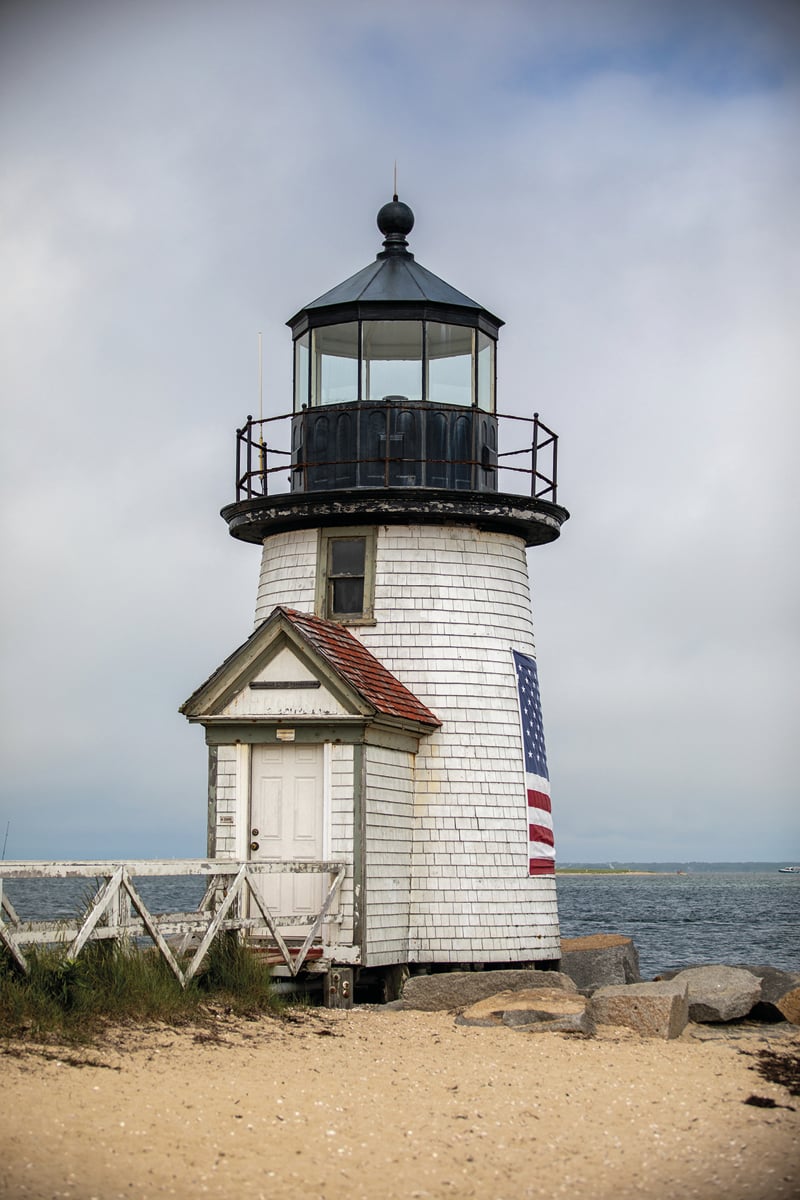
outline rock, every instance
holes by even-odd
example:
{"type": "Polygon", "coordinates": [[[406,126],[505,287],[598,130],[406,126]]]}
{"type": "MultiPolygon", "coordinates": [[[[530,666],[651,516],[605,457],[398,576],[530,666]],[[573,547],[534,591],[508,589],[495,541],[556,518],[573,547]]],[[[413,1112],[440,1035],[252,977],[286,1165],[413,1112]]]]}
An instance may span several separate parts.
{"type": "Polygon", "coordinates": [[[526,969],[510,969],[474,972],[444,972],[428,975],[411,976],[405,983],[402,994],[402,1008],[424,1011],[439,1011],[460,1009],[502,991],[514,991],[545,988],[574,993],[578,991],[571,979],[559,972],[526,969]]]}
{"type": "Polygon", "coordinates": [[[588,937],[562,939],[560,970],[574,981],[580,991],[590,994],[599,987],[605,986],[636,983],[640,981],[638,954],[631,938],[613,934],[601,934],[588,937]]]}
{"type": "Polygon", "coordinates": [[[523,1022],[519,1020],[515,1021],[510,1020],[503,1022],[518,1031],[528,1033],[560,1033],[588,1037],[592,1037],[596,1030],[589,1014],[585,1008],[582,1012],[552,1018],[538,1017],[533,1020],[523,1022]]]}
{"type": "Polygon", "coordinates": [[[761,980],[761,991],[759,1000],[754,1006],[749,1015],[751,1019],[771,1022],[783,1020],[784,1016],[779,1006],[779,1002],[787,993],[800,986],[800,973],[780,970],[767,965],[757,966],[746,964],[735,964],[736,966],[748,971],[761,980]]]}
{"type": "Polygon", "coordinates": [[[796,987],[782,996],[777,1002],[776,1006],[785,1019],[795,1025],[800,1025],[800,987],[796,987]]]}
{"type": "MultiPolygon", "coordinates": [[[[748,972],[760,980],[761,986],[760,996],[748,1015],[751,1020],[766,1022],[781,1022],[784,1018],[777,1002],[786,994],[800,985],[800,972],[781,970],[768,965],[757,965],[736,963],[723,965],[748,972]]],[[[683,971],[690,968],[683,967],[664,971],[655,976],[656,981],[673,979],[683,971]]],[[[694,964],[694,968],[720,966],[724,964],[694,964]]]]}
{"type": "Polygon", "coordinates": [[[707,1023],[726,1021],[746,1016],[761,997],[761,985],[759,979],[750,972],[743,969],[718,965],[690,968],[680,972],[674,978],[673,982],[685,983],[688,987],[689,1019],[696,1022],[707,1023]]]}
{"type": "Polygon", "coordinates": [[[572,1033],[588,1036],[594,1032],[594,1025],[588,1012],[586,997],[557,988],[536,988],[523,990],[509,990],[489,996],[472,1005],[457,1017],[457,1024],[488,1027],[503,1025],[523,1032],[555,1032],[572,1033]]]}
{"type": "Polygon", "coordinates": [[[687,983],[666,982],[646,982],[628,985],[614,985],[601,988],[594,992],[589,1003],[589,1013],[594,1023],[622,1026],[632,1029],[644,1036],[671,1039],[678,1037],[687,1025],[689,1011],[687,983]]]}

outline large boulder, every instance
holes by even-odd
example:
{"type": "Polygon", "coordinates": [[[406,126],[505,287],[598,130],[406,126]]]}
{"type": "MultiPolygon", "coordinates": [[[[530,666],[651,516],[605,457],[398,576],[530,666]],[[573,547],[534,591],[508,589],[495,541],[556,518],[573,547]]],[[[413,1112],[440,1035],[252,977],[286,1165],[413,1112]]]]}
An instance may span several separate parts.
{"type": "Polygon", "coordinates": [[[456,1019],[458,1024],[487,1027],[503,1025],[524,1032],[558,1032],[591,1036],[595,1027],[587,1008],[588,1001],[583,996],[560,989],[537,988],[518,991],[505,991],[485,998],[464,1010],[456,1019]]]}
{"type": "Polygon", "coordinates": [[[614,934],[599,934],[585,937],[562,939],[560,970],[574,981],[580,991],[590,994],[600,987],[641,982],[637,950],[631,938],[614,934]]]}
{"type": "Polygon", "coordinates": [[[792,971],[785,971],[767,965],[757,966],[746,964],[734,964],[759,978],[761,982],[760,998],[749,1014],[752,1019],[773,1022],[782,1021],[784,1017],[779,1003],[786,994],[800,986],[800,973],[792,971]]]}
{"type": "Polygon", "coordinates": [[[501,970],[470,972],[455,971],[412,976],[405,983],[402,994],[402,1008],[426,1011],[440,1011],[461,1009],[502,991],[515,991],[545,988],[574,993],[578,991],[572,980],[562,973],[527,969],[505,969],[501,970]]]}
{"type": "Polygon", "coordinates": [[[597,989],[589,1002],[589,1013],[594,1023],[628,1027],[643,1036],[670,1039],[678,1037],[686,1026],[688,1019],[688,988],[686,983],[666,982],[648,982],[626,985],[614,985],[597,989]]]}
{"type": "Polygon", "coordinates": [[[777,1006],[783,1018],[796,1025],[800,1025],[800,987],[797,987],[792,990],[784,994],[777,1002],[777,1006]]]}
{"type": "Polygon", "coordinates": [[[713,1023],[727,1021],[747,1016],[761,996],[761,984],[759,979],[748,970],[720,965],[712,965],[686,969],[674,976],[673,982],[684,984],[688,987],[689,1020],[701,1023],[713,1023]]]}

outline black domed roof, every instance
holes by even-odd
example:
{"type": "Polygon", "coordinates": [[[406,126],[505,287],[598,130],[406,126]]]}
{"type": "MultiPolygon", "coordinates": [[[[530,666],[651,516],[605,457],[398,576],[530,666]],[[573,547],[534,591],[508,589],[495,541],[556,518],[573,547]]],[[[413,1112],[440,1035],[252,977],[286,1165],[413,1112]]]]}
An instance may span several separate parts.
{"type": "Polygon", "coordinates": [[[380,209],[377,219],[378,227],[385,237],[384,248],[372,263],[305,306],[287,324],[294,329],[307,323],[314,324],[325,315],[343,320],[364,316],[374,319],[380,314],[380,306],[392,305],[391,315],[398,318],[420,316],[431,307],[446,310],[442,316],[462,317],[462,323],[481,324],[495,337],[503,322],[474,300],[462,293],[415,261],[414,256],[407,248],[405,236],[414,227],[414,214],[410,207],[395,197],[380,209]]]}

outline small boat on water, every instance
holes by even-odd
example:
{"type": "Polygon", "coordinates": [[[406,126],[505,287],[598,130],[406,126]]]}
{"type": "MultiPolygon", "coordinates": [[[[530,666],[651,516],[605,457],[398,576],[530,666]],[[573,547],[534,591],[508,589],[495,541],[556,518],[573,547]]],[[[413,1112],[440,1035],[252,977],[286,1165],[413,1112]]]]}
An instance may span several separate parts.
{"type": "Polygon", "coordinates": [[[800,865],[793,865],[779,868],[779,873],[792,874],[800,874],[800,865]]]}

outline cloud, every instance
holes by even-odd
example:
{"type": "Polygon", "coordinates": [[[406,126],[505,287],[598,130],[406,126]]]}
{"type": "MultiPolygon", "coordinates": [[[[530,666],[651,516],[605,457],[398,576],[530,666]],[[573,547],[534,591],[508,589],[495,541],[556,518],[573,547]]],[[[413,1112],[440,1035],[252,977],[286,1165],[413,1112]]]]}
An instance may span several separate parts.
{"type": "Polygon", "coordinates": [[[793,6],[498,3],[490,7],[442,2],[407,6],[403,22],[374,4],[304,5],[7,4],[0,29],[2,270],[3,474],[5,790],[0,815],[13,820],[8,855],[190,854],[203,848],[206,783],[202,740],[175,712],[180,701],[251,629],[258,550],[232,542],[216,512],[233,494],[233,431],[256,405],[256,331],[263,330],[267,410],[288,409],[292,367],[286,317],[370,260],[380,245],[373,214],[388,195],[397,158],[401,192],[418,214],[411,247],[424,264],[505,318],[499,357],[500,408],[541,414],[561,435],[561,499],[574,514],[558,544],[530,554],[546,722],[564,858],[779,858],[800,841],[791,788],[796,775],[790,718],[797,663],[796,385],[798,28],[793,6]],[[754,833],[748,811],[758,794],[768,816],[754,833]]]}

